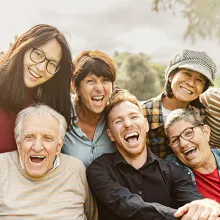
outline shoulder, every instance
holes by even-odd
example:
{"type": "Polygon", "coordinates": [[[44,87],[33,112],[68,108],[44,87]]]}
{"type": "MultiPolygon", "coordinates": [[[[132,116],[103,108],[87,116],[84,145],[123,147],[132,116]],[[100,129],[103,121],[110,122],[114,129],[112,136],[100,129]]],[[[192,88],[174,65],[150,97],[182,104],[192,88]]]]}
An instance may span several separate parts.
{"type": "Polygon", "coordinates": [[[160,163],[163,171],[172,176],[176,178],[177,177],[181,177],[181,179],[185,177],[183,176],[188,176],[186,166],[185,166],[179,162],[175,155],[170,155],[165,159],[159,158],[160,163]]]}
{"type": "Polygon", "coordinates": [[[62,164],[62,166],[63,166],[68,169],[74,172],[76,172],[85,171],[85,167],[82,161],[77,158],[73,156],[68,155],[61,153],[60,154],[60,160],[62,164]]]}
{"type": "Polygon", "coordinates": [[[0,154],[0,169],[4,169],[3,170],[7,169],[11,167],[17,166],[18,158],[18,152],[16,149],[15,151],[3,153],[0,154]]]}
{"type": "Polygon", "coordinates": [[[116,152],[112,153],[107,153],[103,154],[97,158],[91,163],[87,169],[87,174],[93,174],[97,172],[100,172],[103,173],[103,171],[106,175],[106,171],[109,170],[109,171],[113,169],[114,158],[116,153],[116,152]]]}
{"type": "Polygon", "coordinates": [[[152,107],[160,104],[163,96],[164,96],[164,93],[162,93],[157,96],[146,101],[142,102],[142,108],[147,108],[148,109],[152,107]]]}
{"type": "Polygon", "coordinates": [[[218,163],[220,163],[220,149],[211,149],[214,155],[218,157],[216,158],[218,163]]]}
{"type": "Polygon", "coordinates": [[[156,97],[150,99],[144,102],[142,102],[142,108],[144,116],[147,116],[155,114],[159,114],[162,103],[162,98],[164,95],[164,93],[162,93],[156,97]]]}

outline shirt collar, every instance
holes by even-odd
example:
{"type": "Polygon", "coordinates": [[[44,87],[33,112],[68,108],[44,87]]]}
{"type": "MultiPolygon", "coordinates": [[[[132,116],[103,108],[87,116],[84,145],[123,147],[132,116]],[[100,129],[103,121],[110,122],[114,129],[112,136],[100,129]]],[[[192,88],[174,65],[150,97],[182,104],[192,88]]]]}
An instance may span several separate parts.
{"type": "MultiPolygon", "coordinates": [[[[120,153],[119,151],[116,151],[113,158],[113,167],[117,166],[117,164],[123,163],[129,165],[130,165],[123,157],[120,153]]],[[[147,148],[147,160],[145,164],[143,166],[147,165],[154,162],[156,160],[157,162],[159,158],[155,155],[153,154],[149,148],[147,148]]]]}

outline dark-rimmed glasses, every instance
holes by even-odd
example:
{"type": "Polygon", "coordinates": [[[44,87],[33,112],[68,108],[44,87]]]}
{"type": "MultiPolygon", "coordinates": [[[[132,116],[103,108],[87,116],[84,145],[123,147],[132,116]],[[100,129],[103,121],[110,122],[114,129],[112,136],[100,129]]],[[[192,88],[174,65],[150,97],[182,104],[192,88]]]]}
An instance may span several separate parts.
{"type": "Polygon", "coordinates": [[[199,126],[203,126],[203,124],[201,123],[197,125],[192,127],[189,127],[183,130],[180,135],[172,137],[169,139],[168,140],[168,145],[173,148],[175,148],[179,146],[180,144],[180,137],[184,139],[185,140],[191,140],[194,136],[195,135],[194,128],[198,127],[199,126]]]}
{"type": "Polygon", "coordinates": [[[30,54],[30,59],[35,63],[43,63],[46,59],[47,61],[46,68],[47,72],[53,75],[57,72],[58,72],[59,68],[60,68],[59,64],[55,61],[47,59],[45,54],[44,53],[44,52],[39,49],[35,48],[33,48],[32,52],[30,54]]]}

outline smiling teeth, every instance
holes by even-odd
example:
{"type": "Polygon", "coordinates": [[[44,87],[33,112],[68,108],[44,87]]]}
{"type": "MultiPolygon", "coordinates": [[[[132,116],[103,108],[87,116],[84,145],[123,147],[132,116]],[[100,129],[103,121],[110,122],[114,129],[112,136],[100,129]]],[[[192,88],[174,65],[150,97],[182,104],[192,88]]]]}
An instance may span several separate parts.
{"type": "Polygon", "coordinates": [[[126,134],[124,138],[126,139],[133,136],[137,136],[139,134],[137,132],[133,132],[133,133],[126,134]]]}
{"type": "Polygon", "coordinates": [[[103,96],[95,96],[97,97],[93,97],[91,98],[98,101],[103,99],[105,97],[103,96]]]}
{"type": "Polygon", "coordinates": [[[45,156],[32,156],[30,157],[37,158],[45,158],[45,156]]]}
{"type": "Polygon", "coordinates": [[[192,92],[183,87],[181,88],[186,92],[190,94],[192,94],[192,92]]]}
{"type": "Polygon", "coordinates": [[[40,78],[40,76],[31,70],[29,68],[29,70],[31,74],[32,75],[37,78],[40,78]]]}
{"type": "Polygon", "coordinates": [[[189,149],[185,151],[184,150],[184,154],[186,154],[191,151],[194,150],[195,150],[195,148],[191,148],[189,149]]]}

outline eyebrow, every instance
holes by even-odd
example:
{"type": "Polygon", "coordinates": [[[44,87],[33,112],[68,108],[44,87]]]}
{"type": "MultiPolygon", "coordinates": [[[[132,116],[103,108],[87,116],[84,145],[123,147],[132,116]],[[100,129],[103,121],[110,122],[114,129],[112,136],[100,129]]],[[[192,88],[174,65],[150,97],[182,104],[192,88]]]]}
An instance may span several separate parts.
{"type": "MultiPolygon", "coordinates": [[[[56,59],[51,59],[46,56],[47,55],[48,55],[42,48],[38,47],[35,48],[38,49],[42,51],[47,59],[51,61],[54,61],[58,63],[61,62],[56,59]]],[[[61,54],[61,58],[62,60],[62,56],[61,54]]]]}

